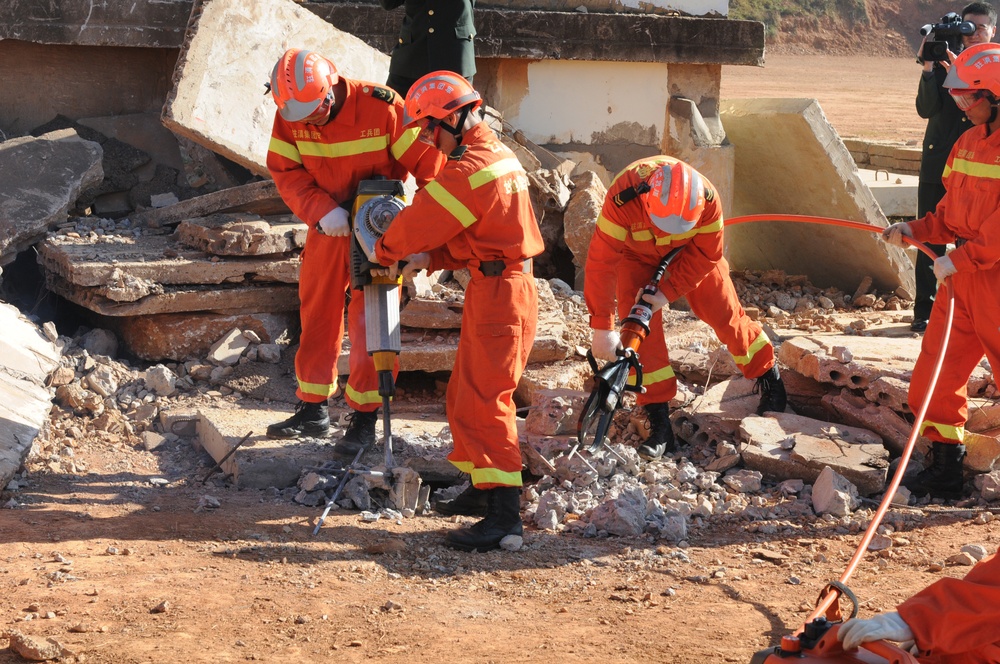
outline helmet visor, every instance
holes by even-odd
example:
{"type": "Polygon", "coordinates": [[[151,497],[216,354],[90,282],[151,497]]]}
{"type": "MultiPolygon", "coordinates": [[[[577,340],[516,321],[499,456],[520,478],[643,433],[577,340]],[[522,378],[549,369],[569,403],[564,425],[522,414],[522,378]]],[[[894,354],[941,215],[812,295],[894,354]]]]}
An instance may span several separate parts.
{"type": "Polygon", "coordinates": [[[960,110],[965,111],[969,110],[987,98],[987,90],[953,89],[949,90],[956,104],[960,110]]]}

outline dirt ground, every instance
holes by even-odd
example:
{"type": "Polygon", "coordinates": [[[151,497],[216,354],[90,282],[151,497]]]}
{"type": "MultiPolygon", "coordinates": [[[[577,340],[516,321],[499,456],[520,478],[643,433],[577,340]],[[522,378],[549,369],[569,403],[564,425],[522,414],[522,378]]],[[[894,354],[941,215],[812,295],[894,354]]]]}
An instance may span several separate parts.
{"type": "MultiPolygon", "coordinates": [[[[770,529],[756,529],[752,516],[692,521],[686,546],[667,545],[644,538],[585,538],[529,529],[519,553],[463,554],[441,547],[442,533],[457,524],[437,515],[365,524],[356,512],[333,512],[316,537],[311,534],[320,512],[267,492],[200,483],[206,460],[186,446],[158,455],[110,436],[94,436],[76,442],[74,456],[89,469],[83,475],[50,472],[45,458],[33,458],[26,486],[16,493],[16,509],[0,509],[0,629],[56,639],[66,650],[62,660],[95,663],[277,661],[550,662],[742,662],[798,627],[826,583],[840,576],[872,511],[870,505],[845,522],[792,514],[770,529]],[[207,494],[219,500],[219,508],[199,508],[207,494]],[[166,487],[150,481],[168,477],[166,487]]],[[[841,135],[916,141],[923,128],[911,106],[918,68],[902,59],[874,72],[865,58],[773,57],[765,69],[725,68],[723,97],[805,94],[818,98],[841,135]]],[[[993,553],[1000,539],[1000,521],[971,509],[892,509],[886,522],[894,543],[886,552],[867,554],[850,583],[860,599],[863,617],[886,609],[942,576],[962,576],[968,568],[943,564],[965,544],[979,543],[993,553]]],[[[440,427],[440,422],[404,412],[402,405],[394,420],[401,428],[440,427]]],[[[754,507],[772,519],[782,499],[762,494],[754,507]]],[[[0,651],[1,664],[24,661],[6,648],[0,651]]]]}

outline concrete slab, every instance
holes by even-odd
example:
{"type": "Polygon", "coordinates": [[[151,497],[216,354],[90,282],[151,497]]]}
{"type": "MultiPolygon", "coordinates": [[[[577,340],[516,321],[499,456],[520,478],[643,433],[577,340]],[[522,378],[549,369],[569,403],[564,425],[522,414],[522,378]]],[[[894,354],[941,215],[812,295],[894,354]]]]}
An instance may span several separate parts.
{"type": "Polygon", "coordinates": [[[263,94],[263,86],[275,62],[288,47],[301,47],[319,51],[333,60],[342,74],[351,78],[382,83],[387,77],[389,57],[350,34],[341,31],[291,0],[214,0],[195,3],[174,75],[176,85],[163,108],[163,122],[168,128],[242,165],[255,173],[267,176],[266,155],[275,109],[271,96],[263,94]]]}
{"type": "Polygon", "coordinates": [[[89,127],[108,137],[120,140],[150,155],[154,161],[179,171],[183,170],[184,166],[176,137],[161,124],[158,113],[131,113],[127,114],[82,118],[78,120],[79,124],[89,127]]]}
{"type": "Polygon", "coordinates": [[[178,239],[188,246],[219,256],[264,256],[274,254],[284,254],[304,247],[308,226],[292,217],[285,219],[265,219],[256,214],[242,213],[221,213],[183,221],[177,226],[178,239]]]}
{"type": "MultiPolygon", "coordinates": [[[[750,99],[724,101],[720,112],[728,140],[736,149],[735,183],[732,216],[768,213],[810,215],[854,220],[882,228],[888,223],[871,191],[860,178],[850,154],[814,99],[750,99]]],[[[852,293],[863,275],[870,276],[878,289],[891,292],[902,286],[909,293],[914,292],[912,265],[903,250],[883,243],[876,234],[830,226],[781,222],[736,225],[726,230],[728,256],[734,269],[781,269],[791,274],[806,274],[814,285],[821,288],[833,286],[852,293]]]]}
{"type": "Polygon", "coordinates": [[[890,217],[915,217],[917,210],[917,186],[920,178],[916,175],[898,174],[881,169],[877,170],[859,168],[858,172],[861,180],[871,191],[885,216],[890,217]]]}
{"type": "Polygon", "coordinates": [[[0,489],[6,486],[25,460],[36,436],[47,421],[51,405],[51,393],[45,386],[48,376],[58,365],[60,354],[57,348],[44,337],[37,326],[23,317],[15,307],[0,302],[0,359],[0,489]]]}
{"type": "Polygon", "coordinates": [[[156,235],[142,235],[136,238],[105,237],[103,242],[96,244],[86,239],[67,236],[54,236],[39,244],[38,260],[44,269],[77,286],[93,287],[114,285],[117,280],[115,272],[134,278],[166,285],[241,283],[249,276],[252,281],[259,282],[298,283],[300,260],[296,257],[244,257],[221,260],[210,254],[181,246],[172,236],[156,235]]]}
{"type": "Polygon", "coordinates": [[[215,213],[236,212],[254,213],[262,216],[290,214],[290,210],[282,200],[273,181],[267,180],[233,187],[188,199],[162,208],[150,209],[132,214],[130,218],[134,225],[155,228],[177,224],[182,221],[215,213]]]}
{"type": "Polygon", "coordinates": [[[879,436],[866,429],[837,425],[787,413],[778,413],[771,417],[748,417],[740,424],[740,439],[749,445],[741,450],[745,468],[758,471],[773,480],[800,479],[808,483],[814,483],[824,468],[829,467],[854,483],[862,495],[869,495],[883,491],[888,467],[888,455],[879,436]]]}
{"type": "Polygon", "coordinates": [[[252,329],[264,343],[272,343],[290,328],[297,319],[297,313],[258,313],[222,314],[195,312],[191,313],[105,318],[101,318],[101,326],[114,330],[130,353],[142,359],[153,361],[171,360],[180,361],[204,358],[213,343],[234,328],[246,331],[252,329]]]}
{"type": "Polygon", "coordinates": [[[54,224],[65,222],[67,211],[82,191],[101,182],[104,175],[101,164],[102,150],[99,144],[81,139],[73,130],[58,130],[36,137],[19,137],[0,142],[0,266],[12,262],[17,253],[40,241],[54,224]]]}

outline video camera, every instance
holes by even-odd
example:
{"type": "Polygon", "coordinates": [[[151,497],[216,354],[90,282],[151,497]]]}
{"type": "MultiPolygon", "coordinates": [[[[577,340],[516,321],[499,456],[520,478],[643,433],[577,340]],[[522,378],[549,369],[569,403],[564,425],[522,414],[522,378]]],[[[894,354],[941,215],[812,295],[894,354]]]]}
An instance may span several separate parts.
{"type": "Polygon", "coordinates": [[[943,16],[940,23],[934,24],[926,24],[919,30],[922,36],[933,34],[934,39],[925,41],[921,55],[922,61],[947,61],[947,50],[957,53],[962,50],[961,36],[974,34],[977,28],[975,24],[969,21],[962,21],[962,17],[953,11],[943,16]]]}

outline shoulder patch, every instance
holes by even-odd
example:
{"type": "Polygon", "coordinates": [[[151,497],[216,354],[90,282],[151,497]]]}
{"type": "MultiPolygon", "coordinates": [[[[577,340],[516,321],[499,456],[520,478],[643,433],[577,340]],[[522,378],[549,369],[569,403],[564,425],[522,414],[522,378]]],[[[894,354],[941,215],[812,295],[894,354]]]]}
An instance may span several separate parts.
{"type": "Polygon", "coordinates": [[[376,86],[372,86],[371,96],[388,104],[392,104],[397,95],[392,89],[376,86]]]}

